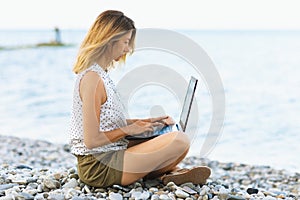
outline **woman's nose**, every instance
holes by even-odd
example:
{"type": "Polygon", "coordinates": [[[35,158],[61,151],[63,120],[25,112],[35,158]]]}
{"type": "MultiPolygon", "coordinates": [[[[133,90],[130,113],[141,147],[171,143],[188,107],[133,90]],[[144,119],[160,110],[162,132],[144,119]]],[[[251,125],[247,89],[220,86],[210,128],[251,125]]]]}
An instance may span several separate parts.
{"type": "Polygon", "coordinates": [[[128,46],[127,47],[126,46],[124,50],[125,52],[126,53],[127,53],[132,49],[128,46]]]}

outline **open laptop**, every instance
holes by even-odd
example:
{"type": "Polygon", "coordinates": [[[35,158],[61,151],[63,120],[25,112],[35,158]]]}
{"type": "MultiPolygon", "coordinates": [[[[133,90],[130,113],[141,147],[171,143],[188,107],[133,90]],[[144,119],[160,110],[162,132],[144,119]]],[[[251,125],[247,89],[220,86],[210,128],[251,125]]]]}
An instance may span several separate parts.
{"type": "Polygon", "coordinates": [[[198,80],[194,77],[192,76],[190,79],[189,83],[185,97],[184,103],[181,111],[179,123],[172,125],[160,127],[159,126],[154,128],[154,131],[149,131],[141,133],[141,134],[126,136],[126,139],[130,140],[149,139],[150,139],[168,132],[176,131],[180,131],[184,132],[186,129],[189,116],[196,89],[197,84],[198,80]]]}

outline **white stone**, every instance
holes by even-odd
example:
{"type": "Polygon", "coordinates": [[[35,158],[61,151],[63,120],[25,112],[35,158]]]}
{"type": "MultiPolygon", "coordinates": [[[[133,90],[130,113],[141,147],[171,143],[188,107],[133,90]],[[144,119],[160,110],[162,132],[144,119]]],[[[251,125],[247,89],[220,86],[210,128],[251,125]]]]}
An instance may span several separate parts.
{"type": "Polygon", "coordinates": [[[131,193],[131,197],[137,199],[139,199],[142,194],[142,192],[138,191],[132,191],[131,193]]]}
{"type": "Polygon", "coordinates": [[[265,197],[265,196],[263,192],[260,191],[256,194],[260,197],[265,197]]]}
{"type": "Polygon", "coordinates": [[[201,189],[200,194],[200,196],[204,196],[207,192],[205,189],[201,189]]]}
{"type": "Polygon", "coordinates": [[[209,200],[208,195],[204,195],[202,199],[204,200],[208,200],[208,198],[209,200]]]}
{"type": "Polygon", "coordinates": [[[123,200],[123,198],[121,194],[112,192],[109,194],[109,199],[112,200],[123,200]]]}
{"type": "Polygon", "coordinates": [[[221,187],[219,191],[219,195],[217,196],[221,199],[219,200],[226,200],[228,196],[229,191],[223,187],[221,187]]]}
{"type": "Polygon", "coordinates": [[[197,192],[189,187],[188,186],[184,186],[183,188],[182,186],[182,190],[190,194],[196,194],[197,192]]]}
{"type": "Polygon", "coordinates": [[[12,195],[5,195],[7,196],[0,197],[0,200],[15,200],[15,197],[12,195]]]}
{"type": "Polygon", "coordinates": [[[189,194],[179,189],[178,188],[175,192],[176,196],[181,198],[185,198],[189,197],[189,194]]]}
{"type": "Polygon", "coordinates": [[[74,188],[78,186],[78,183],[76,179],[75,178],[71,178],[73,179],[69,180],[69,182],[67,182],[64,186],[63,184],[62,188],[74,188]]]}
{"type": "Polygon", "coordinates": [[[158,191],[158,188],[152,187],[148,190],[153,193],[154,193],[158,191]]]}
{"type": "Polygon", "coordinates": [[[49,178],[46,178],[43,182],[46,187],[50,189],[56,189],[56,185],[55,181],[49,178]]]}
{"type": "Polygon", "coordinates": [[[160,200],[172,200],[169,196],[165,194],[161,194],[159,197],[160,200]]]}
{"type": "Polygon", "coordinates": [[[276,200],[276,198],[274,197],[268,196],[264,198],[262,199],[264,200],[276,200]]]}
{"type": "Polygon", "coordinates": [[[66,192],[63,193],[65,193],[65,197],[66,199],[70,199],[75,196],[78,196],[80,193],[81,192],[72,188],[69,188],[67,189],[62,190],[66,192]]]}
{"type": "Polygon", "coordinates": [[[31,195],[34,195],[38,193],[38,190],[36,189],[26,189],[22,191],[31,195]]]}
{"type": "Polygon", "coordinates": [[[140,197],[139,199],[143,199],[144,200],[149,199],[150,195],[150,193],[146,191],[143,191],[143,192],[140,197]]]}
{"type": "Polygon", "coordinates": [[[160,196],[156,194],[155,194],[151,196],[151,200],[159,200],[160,198],[160,196]]]}
{"type": "Polygon", "coordinates": [[[175,199],[179,200],[180,199],[176,198],[175,194],[172,192],[171,192],[167,195],[173,200],[177,200],[175,199]]]}
{"type": "Polygon", "coordinates": [[[91,192],[87,185],[85,185],[83,189],[87,192],[85,193],[91,193],[91,192]]]}

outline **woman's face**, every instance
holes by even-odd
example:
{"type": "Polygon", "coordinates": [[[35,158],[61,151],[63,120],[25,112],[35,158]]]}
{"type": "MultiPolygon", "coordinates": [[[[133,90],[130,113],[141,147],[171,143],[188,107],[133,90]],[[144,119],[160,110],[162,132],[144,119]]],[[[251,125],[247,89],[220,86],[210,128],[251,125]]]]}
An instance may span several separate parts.
{"type": "Polygon", "coordinates": [[[128,53],[130,51],[130,47],[129,45],[132,33],[132,31],[130,31],[124,35],[115,43],[114,42],[112,54],[114,60],[117,61],[124,55],[128,53]]]}

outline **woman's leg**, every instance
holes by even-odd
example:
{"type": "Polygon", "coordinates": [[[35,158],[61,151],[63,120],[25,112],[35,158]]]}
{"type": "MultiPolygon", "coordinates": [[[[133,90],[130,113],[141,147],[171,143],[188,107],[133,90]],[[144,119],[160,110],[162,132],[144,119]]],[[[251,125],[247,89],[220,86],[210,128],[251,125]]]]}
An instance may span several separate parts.
{"type": "Polygon", "coordinates": [[[152,179],[160,177],[168,172],[170,172],[175,171],[179,169],[180,168],[176,167],[185,157],[188,152],[188,150],[187,148],[186,152],[183,153],[176,161],[169,165],[157,170],[153,171],[146,175],[147,180],[148,179],[152,179]]]}
{"type": "Polygon", "coordinates": [[[145,142],[134,146],[127,149],[124,154],[123,174],[122,179],[122,185],[126,185],[130,184],[152,172],[151,177],[162,174],[172,170],[180,161],[184,158],[188,151],[190,143],[189,139],[187,135],[181,132],[170,132],[172,133],[167,133],[145,142]]]}

